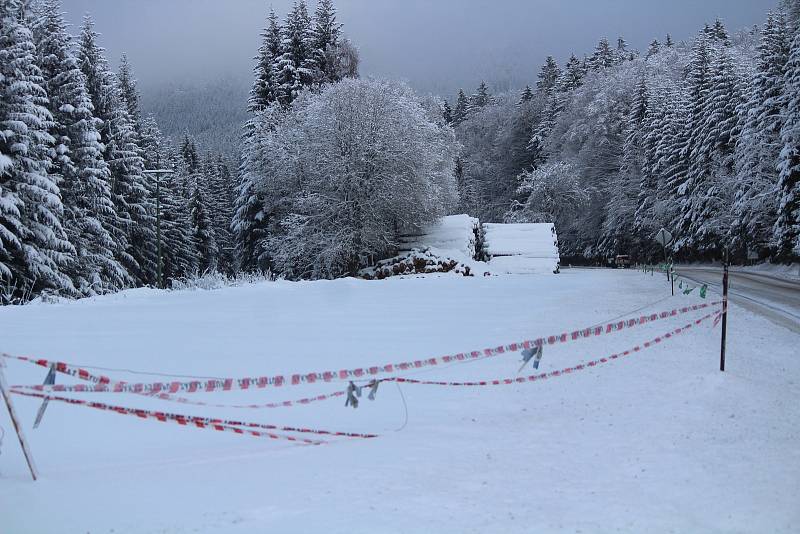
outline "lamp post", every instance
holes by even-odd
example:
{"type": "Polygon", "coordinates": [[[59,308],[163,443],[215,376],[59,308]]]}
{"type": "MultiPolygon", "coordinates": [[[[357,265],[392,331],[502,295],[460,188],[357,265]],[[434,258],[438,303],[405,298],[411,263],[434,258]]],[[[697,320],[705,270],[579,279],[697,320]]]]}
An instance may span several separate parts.
{"type": "Polygon", "coordinates": [[[167,175],[174,174],[175,170],[163,169],[156,169],[154,170],[145,170],[144,173],[148,175],[153,175],[156,179],[156,206],[157,238],[157,254],[158,258],[157,263],[157,284],[159,288],[164,289],[162,273],[162,250],[161,229],[160,206],[160,180],[162,176],[167,175]]]}

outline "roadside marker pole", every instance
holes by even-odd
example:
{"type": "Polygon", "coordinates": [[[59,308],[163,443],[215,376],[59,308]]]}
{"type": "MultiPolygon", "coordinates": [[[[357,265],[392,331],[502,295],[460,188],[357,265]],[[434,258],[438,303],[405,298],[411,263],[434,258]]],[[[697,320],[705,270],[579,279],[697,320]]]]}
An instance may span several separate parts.
{"type": "Polygon", "coordinates": [[[36,481],[38,477],[38,473],[35,465],[21,426],[13,405],[11,399],[3,370],[5,363],[0,358],[0,392],[5,402],[11,419],[16,432],[33,480],[36,481]]]}
{"type": "Polygon", "coordinates": [[[674,283],[675,273],[674,271],[670,266],[671,274],[670,278],[671,282],[671,286],[672,296],[674,296],[675,295],[674,290],[674,283]]]}
{"type": "Polygon", "coordinates": [[[725,372],[725,367],[726,335],[727,327],[728,290],[729,277],[727,260],[724,264],[723,279],[723,291],[722,314],[721,341],[720,366],[720,371],[725,372]]]}

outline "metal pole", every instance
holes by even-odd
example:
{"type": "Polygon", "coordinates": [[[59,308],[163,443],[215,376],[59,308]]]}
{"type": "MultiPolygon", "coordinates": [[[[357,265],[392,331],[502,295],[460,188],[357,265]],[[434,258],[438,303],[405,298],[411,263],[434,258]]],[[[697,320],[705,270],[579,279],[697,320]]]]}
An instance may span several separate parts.
{"type": "Polygon", "coordinates": [[[670,267],[671,274],[670,278],[671,282],[671,288],[672,296],[674,296],[675,295],[674,290],[674,281],[675,275],[674,277],[674,272],[670,267]]]}
{"type": "Polygon", "coordinates": [[[156,174],[156,204],[157,212],[156,216],[157,222],[157,255],[158,259],[157,270],[157,283],[159,288],[163,289],[162,268],[162,251],[161,230],[160,207],[160,174],[156,174]]]}
{"type": "Polygon", "coordinates": [[[38,474],[31,453],[15,410],[13,406],[3,371],[4,363],[2,358],[0,358],[0,392],[5,401],[13,425],[16,432],[25,458],[32,477],[35,482],[38,478],[38,474]]]}
{"type": "Polygon", "coordinates": [[[725,371],[725,360],[726,342],[727,320],[728,294],[728,286],[729,276],[727,259],[724,263],[723,280],[723,293],[722,316],[721,346],[720,361],[720,371],[725,371]]]}

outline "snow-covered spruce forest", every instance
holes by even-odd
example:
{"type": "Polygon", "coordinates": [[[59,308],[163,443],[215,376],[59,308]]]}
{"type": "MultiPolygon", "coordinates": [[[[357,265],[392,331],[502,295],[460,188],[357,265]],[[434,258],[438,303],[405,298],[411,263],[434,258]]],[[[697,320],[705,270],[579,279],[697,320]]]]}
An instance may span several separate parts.
{"type": "Polygon", "coordinates": [[[629,49],[624,39],[601,39],[592,54],[572,57],[561,67],[551,56],[541,68],[534,88],[494,96],[483,82],[470,97],[462,91],[453,99],[416,98],[417,104],[440,131],[441,144],[428,153],[416,149],[415,168],[385,151],[388,146],[378,135],[409,147],[420,140],[406,129],[364,121],[358,115],[404,106],[415,97],[400,89],[391,98],[391,85],[383,82],[351,82],[310,95],[291,106],[277,94],[284,53],[278,45],[291,31],[291,18],[283,31],[273,17],[266,33],[251,101],[252,118],[245,148],[241,187],[234,224],[242,267],[270,269],[300,277],[339,276],[393,252],[399,233],[443,212],[467,213],[487,222],[556,222],[563,255],[593,260],[626,253],[646,262],[662,256],[652,238],[660,227],[669,228],[676,237],[673,254],[681,260],[720,259],[726,250],[735,262],[756,254],[762,259],[789,260],[800,255],[800,191],[798,184],[800,137],[800,7],[787,3],[783,11],[769,14],[763,26],[731,34],[719,20],[702,28],[692,41],[675,43],[669,35],[653,41],[644,53],[629,49]],[[391,183],[407,172],[412,180],[425,167],[433,168],[414,189],[428,200],[430,207],[391,183]],[[372,91],[388,96],[382,106],[364,95],[372,91]],[[325,175],[321,181],[311,176],[321,169],[325,175]],[[453,167],[448,166],[450,152],[456,154],[453,167]],[[454,176],[456,197],[447,179],[454,176]]]}
{"type": "Polygon", "coordinates": [[[201,155],[190,139],[177,146],[164,138],[152,117],[142,117],[133,71],[123,56],[118,74],[111,70],[90,17],[86,18],[78,36],[70,36],[58,0],[35,1],[1,0],[0,9],[0,299],[4,303],[24,302],[38,295],[80,297],[117,291],[128,287],[157,284],[157,251],[156,196],[160,201],[163,278],[169,280],[211,270],[234,271],[230,227],[234,182],[227,163],[221,156],[201,155]],[[164,168],[175,171],[157,180],[144,170],[164,168]]]}
{"type": "MultiPolygon", "coordinates": [[[[143,114],[131,66],[124,59],[118,72],[112,72],[90,18],[72,37],[56,0],[0,0],[0,295],[4,303],[23,302],[39,295],[79,297],[158,283],[157,196],[159,201],[163,277],[166,283],[218,270],[227,274],[260,271],[291,278],[332,278],[351,274],[397,252],[398,238],[446,214],[467,213],[486,222],[556,222],[562,256],[599,260],[622,252],[644,262],[661,257],[651,238],[662,225],[676,235],[673,252],[678,260],[717,260],[727,251],[734,262],[753,254],[775,261],[797,260],[800,247],[800,6],[790,1],[756,28],[729,31],[721,21],[711,22],[686,42],[658,36],[645,51],[630,50],[624,39],[601,39],[593,52],[577,52],[562,65],[550,57],[524,90],[494,95],[488,85],[447,97],[421,96],[400,82],[359,78],[359,49],[345,37],[331,0],[321,0],[313,11],[301,0],[284,17],[269,12],[256,59],[255,76],[236,152],[215,155],[190,137],[166,138],[153,118],[143,114]],[[159,181],[145,170],[173,169],[159,181]]],[[[228,138],[212,148],[233,145],[228,138]]]]}
{"type": "Polygon", "coordinates": [[[549,57],[533,88],[527,86],[521,94],[490,95],[484,84],[470,98],[460,91],[453,105],[444,108],[462,146],[456,169],[462,210],[486,220],[525,222],[556,221],[563,256],[602,258],[627,253],[644,262],[661,256],[652,236],[663,226],[675,234],[674,253],[681,260],[720,259],[727,248],[733,261],[744,260],[750,250],[761,258],[788,259],[800,255],[798,217],[800,213],[800,44],[798,3],[792,3],[789,12],[770,13],[762,27],[731,34],[719,20],[702,28],[692,41],[676,43],[669,35],[653,41],[644,53],[629,49],[622,37],[613,44],[603,38],[590,56],[573,56],[562,66],[549,57]]]}

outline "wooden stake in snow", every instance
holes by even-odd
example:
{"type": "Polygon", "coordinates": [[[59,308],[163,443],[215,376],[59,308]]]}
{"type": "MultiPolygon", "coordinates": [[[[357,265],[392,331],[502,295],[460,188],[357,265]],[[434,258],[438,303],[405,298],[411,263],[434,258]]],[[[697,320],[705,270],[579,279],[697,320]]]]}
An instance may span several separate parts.
{"type": "Polygon", "coordinates": [[[8,386],[3,371],[5,364],[3,358],[0,358],[0,392],[6,404],[13,425],[16,432],[27,463],[33,479],[36,482],[38,475],[33,459],[18,418],[12,403],[8,386]]]}

